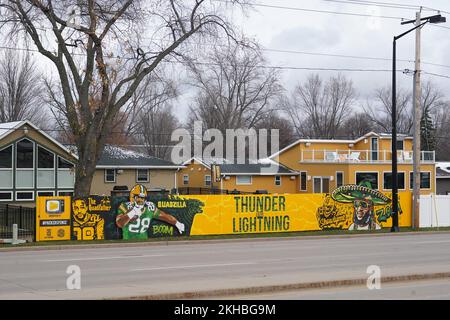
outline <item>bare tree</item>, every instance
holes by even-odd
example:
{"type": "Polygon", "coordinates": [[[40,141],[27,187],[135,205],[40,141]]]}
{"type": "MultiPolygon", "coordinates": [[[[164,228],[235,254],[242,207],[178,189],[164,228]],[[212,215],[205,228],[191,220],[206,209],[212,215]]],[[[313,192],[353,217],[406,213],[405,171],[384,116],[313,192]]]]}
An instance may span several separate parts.
{"type": "Polygon", "coordinates": [[[295,132],[288,119],[286,119],[278,115],[278,111],[273,111],[266,114],[261,120],[256,127],[256,129],[267,129],[269,134],[268,139],[268,144],[267,149],[271,154],[279,150],[270,150],[270,144],[271,134],[270,130],[273,129],[279,130],[279,148],[281,149],[287,146],[295,141],[296,136],[295,132]]]}
{"type": "Polygon", "coordinates": [[[176,85],[173,81],[159,75],[157,79],[154,77],[148,77],[139,89],[135,93],[130,103],[135,107],[131,109],[137,110],[136,115],[128,121],[135,124],[131,129],[134,134],[137,143],[144,145],[145,151],[148,155],[164,159],[168,159],[172,145],[175,143],[171,141],[171,134],[179,125],[177,118],[172,112],[172,101],[178,97],[179,93],[176,85]]]}
{"type": "Polygon", "coordinates": [[[345,120],[339,132],[339,136],[346,139],[356,139],[366,134],[371,131],[376,131],[374,124],[371,119],[366,113],[356,112],[349,117],[345,120]]]}
{"type": "MultiPolygon", "coordinates": [[[[377,89],[375,93],[375,102],[373,103],[368,102],[364,109],[366,113],[370,118],[377,132],[392,132],[392,92],[390,87],[383,88],[377,89]]],[[[396,102],[397,120],[397,130],[399,133],[410,134],[413,127],[412,100],[412,94],[406,90],[398,89],[397,92],[396,102]]]]}
{"type": "Polygon", "coordinates": [[[172,0],[162,1],[124,0],[113,1],[105,0],[58,0],[5,0],[0,3],[3,13],[0,22],[2,26],[9,25],[10,35],[24,34],[32,41],[39,52],[51,61],[56,69],[63,96],[61,104],[77,146],[79,159],[75,173],[75,196],[88,196],[96,165],[118,113],[129,100],[140,84],[148,75],[157,72],[158,68],[171,57],[175,57],[178,49],[184,53],[188,51],[188,40],[196,36],[216,36],[223,30],[228,37],[234,37],[232,28],[222,13],[227,6],[239,4],[247,0],[232,0],[224,2],[215,2],[204,0],[172,0]],[[143,41],[142,33],[149,32],[151,36],[148,40],[143,41]]]}
{"type": "Polygon", "coordinates": [[[219,46],[214,49],[206,63],[199,65],[191,62],[190,66],[195,80],[193,84],[199,91],[194,104],[190,108],[191,113],[188,123],[199,119],[206,128],[216,128],[223,132],[227,129],[248,128],[254,128],[270,109],[271,102],[283,91],[279,83],[277,72],[263,68],[265,61],[259,50],[245,46],[234,45],[229,48],[219,46]]]}
{"type": "Polygon", "coordinates": [[[10,122],[22,120],[28,120],[40,126],[44,125],[46,121],[46,107],[42,102],[41,98],[43,90],[42,79],[36,66],[29,53],[19,54],[12,51],[5,51],[0,57],[0,122],[10,122]]]}
{"type": "Polygon", "coordinates": [[[325,84],[318,74],[311,74],[304,83],[298,85],[295,89],[290,100],[286,100],[284,107],[292,122],[298,135],[302,137],[315,138],[324,138],[328,139],[337,137],[341,126],[348,116],[350,112],[356,96],[352,81],[347,79],[342,74],[335,77],[330,77],[325,84]]]}

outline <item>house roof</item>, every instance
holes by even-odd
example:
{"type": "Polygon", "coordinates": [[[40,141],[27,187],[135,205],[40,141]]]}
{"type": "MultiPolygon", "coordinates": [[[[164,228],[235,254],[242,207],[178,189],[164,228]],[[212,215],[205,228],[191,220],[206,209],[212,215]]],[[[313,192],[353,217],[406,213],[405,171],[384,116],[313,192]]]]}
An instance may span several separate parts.
{"type": "Polygon", "coordinates": [[[77,155],[73,153],[70,149],[60,143],[55,139],[46,133],[31,122],[28,120],[21,120],[23,121],[19,121],[4,123],[0,123],[0,140],[1,140],[10,134],[11,134],[21,127],[25,125],[30,127],[31,129],[36,131],[55,144],[66,152],[70,154],[75,158],[78,159],[77,155]]]}
{"type": "Polygon", "coordinates": [[[269,175],[267,176],[276,175],[296,175],[299,173],[295,171],[270,159],[261,159],[256,162],[258,163],[234,164],[224,164],[220,165],[221,171],[222,174],[233,175],[269,175]]]}
{"type": "Polygon", "coordinates": [[[184,166],[179,166],[169,161],[147,155],[143,153],[138,152],[115,146],[107,145],[104,150],[97,164],[97,168],[101,169],[110,168],[147,168],[170,169],[176,169],[181,168],[184,166]]]}
{"type": "Polygon", "coordinates": [[[436,178],[450,178],[450,162],[439,162],[437,163],[436,164],[436,178]]]}

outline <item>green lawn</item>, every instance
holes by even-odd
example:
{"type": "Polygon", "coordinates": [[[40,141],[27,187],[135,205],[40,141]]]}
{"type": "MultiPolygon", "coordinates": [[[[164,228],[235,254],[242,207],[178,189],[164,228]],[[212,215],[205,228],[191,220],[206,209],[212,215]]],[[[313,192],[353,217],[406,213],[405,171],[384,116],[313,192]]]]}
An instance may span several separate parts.
{"type": "MultiPolygon", "coordinates": [[[[318,231],[297,232],[277,233],[246,234],[226,235],[198,236],[167,237],[153,238],[145,240],[106,240],[84,241],[59,241],[37,242],[21,244],[20,247],[31,246],[44,246],[67,245],[105,244],[124,243],[156,242],[196,240],[234,239],[251,238],[264,238],[310,236],[339,235],[346,236],[344,235],[365,234],[375,234],[390,233],[389,227],[384,229],[375,231],[356,231],[340,230],[318,231]]],[[[439,231],[450,231],[450,227],[444,228],[424,228],[417,231],[424,231],[428,232],[439,231]]],[[[413,232],[413,228],[401,228],[400,232],[413,232]]],[[[9,244],[0,244],[0,247],[12,246],[9,244]]]]}

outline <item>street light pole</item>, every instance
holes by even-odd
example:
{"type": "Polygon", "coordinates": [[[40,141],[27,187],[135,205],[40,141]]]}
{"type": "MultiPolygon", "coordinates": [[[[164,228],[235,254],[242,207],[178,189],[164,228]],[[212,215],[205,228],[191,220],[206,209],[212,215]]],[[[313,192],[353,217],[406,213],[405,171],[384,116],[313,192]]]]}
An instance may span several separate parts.
{"type": "MultiPolygon", "coordinates": [[[[438,15],[417,19],[417,22],[424,21],[413,28],[397,36],[394,36],[393,41],[392,86],[392,171],[392,223],[391,232],[399,232],[398,215],[398,179],[397,175],[398,171],[397,158],[397,130],[396,126],[397,122],[396,97],[396,41],[411,32],[421,27],[427,23],[439,23],[446,22],[446,18],[438,15]]],[[[416,19],[400,23],[402,24],[415,23],[416,19]]]]}

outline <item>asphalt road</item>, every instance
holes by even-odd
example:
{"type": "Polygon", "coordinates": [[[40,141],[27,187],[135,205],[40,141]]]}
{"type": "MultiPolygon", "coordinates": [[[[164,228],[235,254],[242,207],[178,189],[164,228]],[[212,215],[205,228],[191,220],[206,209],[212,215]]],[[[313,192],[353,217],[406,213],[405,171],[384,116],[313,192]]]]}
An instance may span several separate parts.
{"type": "MultiPolygon", "coordinates": [[[[203,243],[159,245],[132,247],[0,252],[0,299],[82,299],[113,298],[218,289],[237,288],[346,279],[368,278],[367,267],[371,265],[380,266],[381,276],[387,276],[444,272],[450,272],[450,233],[428,234],[390,235],[322,238],[301,238],[265,239],[241,241],[227,241],[216,243],[203,243]],[[81,269],[81,290],[68,290],[66,284],[68,276],[67,268],[74,265],[81,269]]],[[[450,290],[448,286],[443,291],[450,290]]]]}
{"type": "MultiPolygon", "coordinates": [[[[366,286],[358,286],[318,289],[313,289],[292,291],[278,292],[260,294],[233,296],[227,297],[224,299],[243,300],[450,300],[450,279],[439,279],[435,280],[405,282],[382,284],[379,290],[368,290],[366,286]]],[[[223,299],[223,297],[211,297],[215,299],[223,299]]]]}

